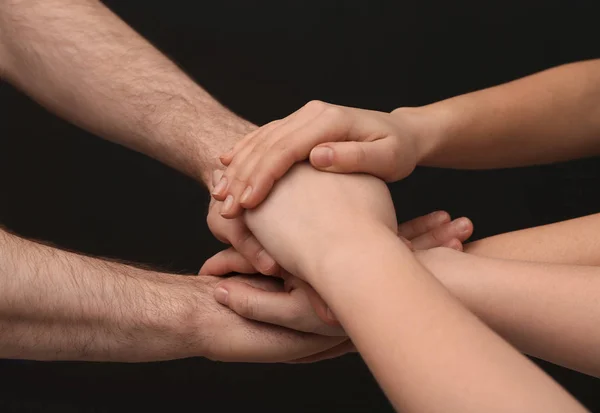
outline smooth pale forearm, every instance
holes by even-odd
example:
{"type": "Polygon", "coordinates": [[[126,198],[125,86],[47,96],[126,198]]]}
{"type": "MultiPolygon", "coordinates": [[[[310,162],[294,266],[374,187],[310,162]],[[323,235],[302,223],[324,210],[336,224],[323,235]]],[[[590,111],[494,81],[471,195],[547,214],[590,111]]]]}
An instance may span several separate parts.
{"type": "Polygon", "coordinates": [[[401,108],[393,112],[401,119],[404,113],[416,113],[425,119],[428,124],[436,126],[420,142],[423,148],[421,165],[451,168],[482,169],[520,166],[563,161],[600,154],[600,59],[560,66],[502,85],[452,98],[419,108],[401,108]]]}
{"type": "Polygon", "coordinates": [[[600,347],[600,333],[597,328],[600,316],[597,293],[600,289],[600,267],[521,262],[481,257],[440,249],[418,253],[420,261],[465,305],[493,329],[524,353],[595,376],[600,377],[600,357],[597,352],[600,347]]]}
{"type": "Polygon", "coordinates": [[[586,265],[600,265],[600,241],[597,236],[600,231],[600,213],[542,226],[501,234],[476,241],[465,245],[464,251],[471,254],[494,258],[561,264],[586,265]]]}
{"type": "Polygon", "coordinates": [[[0,74],[50,110],[80,126],[115,142],[151,156],[195,178],[209,183],[212,170],[216,168],[218,155],[232,147],[234,142],[253,128],[251,124],[237,117],[217,102],[173,63],[122,21],[99,1],[89,0],[12,0],[0,3],[0,74]]]}
{"type": "Polygon", "coordinates": [[[190,356],[189,342],[193,328],[200,330],[202,296],[193,278],[163,274],[66,252],[17,237],[0,230],[0,345],[0,358],[14,358],[44,360],[140,361],[162,360],[190,356]]]}
{"type": "Polygon", "coordinates": [[[405,246],[389,231],[380,231],[372,226],[361,232],[361,241],[337,244],[338,252],[331,253],[327,264],[322,266],[318,272],[308,276],[309,281],[331,307],[396,408],[400,411],[478,412],[483,411],[583,411],[576,401],[540,370],[489,329],[472,314],[458,303],[439,282],[419,264],[405,246]]]}

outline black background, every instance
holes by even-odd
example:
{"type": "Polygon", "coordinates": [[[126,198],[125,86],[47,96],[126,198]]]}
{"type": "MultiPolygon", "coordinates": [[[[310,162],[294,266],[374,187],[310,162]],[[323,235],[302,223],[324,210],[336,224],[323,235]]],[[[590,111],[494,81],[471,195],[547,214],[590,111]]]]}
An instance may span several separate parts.
{"type": "MultiPolygon", "coordinates": [[[[418,105],[511,80],[561,63],[600,57],[600,29],[592,1],[316,1],[232,1],[210,2],[112,0],[104,2],[185,69],[194,78],[234,111],[258,124],[287,115],[311,99],[387,111],[402,105],[418,105]]],[[[197,270],[203,261],[220,248],[207,229],[205,219],[207,196],[194,182],[152,160],[92,136],[51,115],[6,84],[0,83],[0,222],[20,234],[48,240],[66,248],[160,266],[178,271],[197,270]]],[[[386,412],[392,410],[357,355],[305,366],[233,364],[216,363],[198,359],[142,364],[1,362],[0,411],[162,411],[166,409],[214,412],[253,411],[294,412],[386,412]]],[[[419,168],[411,177],[391,187],[401,221],[439,208],[470,217],[475,223],[474,239],[600,211],[600,203],[595,195],[599,176],[598,158],[556,165],[503,171],[468,172],[419,168]]],[[[600,409],[598,380],[544,363],[543,367],[592,410],[600,409]]]]}

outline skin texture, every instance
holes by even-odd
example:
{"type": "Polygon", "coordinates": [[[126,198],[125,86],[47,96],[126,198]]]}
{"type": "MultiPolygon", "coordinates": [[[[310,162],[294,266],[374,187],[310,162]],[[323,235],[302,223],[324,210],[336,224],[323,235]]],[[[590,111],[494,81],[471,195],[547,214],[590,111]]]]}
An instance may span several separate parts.
{"type": "Polygon", "coordinates": [[[596,328],[600,315],[596,292],[600,286],[600,268],[592,266],[526,262],[476,256],[462,253],[455,254],[449,249],[436,249],[418,252],[420,261],[443,283],[446,288],[477,316],[522,352],[600,378],[600,360],[597,349],[600,344],[600,336],[596,328]]]}
{"type": "MultiPolygon", "coordinates": [[[[0,75],[52,112],[81,127],[106,139],[150,156],[201,182],[210,190],[213,171],[222,167],[217,158],[219,154],[231,148],[235,142],[257,127],[232,113],[215,100],[180,69],[97,0],[8,0],[0,3],[0,75]]],[[[211,229],[220,240],[232,245],[250,261],[260,273],[271,274],[277,270],[275,262],[265,257],[266,253],[241,220],[224,222],[218,213],[211,207],[207,220],[211,229]]]]}
{"type": "MultiPolygon", "coordinates": [[[[263,322],[282,325],[284,318],[294,323],[286,326],[296,330],[329,335],[345,335],[337,320],[326,304],[310,285],[287,272],[282,275],[285,284],[283,291],[274,292],[255,287],[235,277],[228,278],[218,284],[215,290],[215,299],[245,318],[263,322]],[[277,300],[272,299],[275,295],[277,300]]],[[[473,224],[465,217],[453,220],[447,212],[438,211],[401,224],[398,228],[398,235],[412,249],[424,250],[444,246],[462,251],[462,244],[472,234],[473,224]]],[[[243,273],[253,273],[253,267],[238,253],[232,248],[219,253],[207,260],[200,272],[217,275],[225,275],[232,272],[243,273]]]]}
{"type": "MultiPolygon", "coordinates": [[[[253,125],[231,113],[101,3],[93,0],[8,0],[0,2],[0,75],[49,110],[77,125],[116,143],[146,154],[198,180],[210,189],[213,171],[222,167],[218,161],[218,154],[230,149],[239,138],[255,129],[253,125]]],[[[203,355],[218,360],[245,361],[289,361],[327,351],[341,341],[328,337],[318,337],[246,320],[217,304],[213,298],[214,285],[219,279],[212,277],[187,278],[158,275],[160,288],[145,287],[145,276],[155,279],[152,271],[142,273],[111,263],[83,258],[56,249],[46,250],[2,232],[5,241],[0,251],[2,294],[7,303],[0,314],[3,333],[1,343],[4,357],[51,359],[143,361],[203,355]],[[65,318],[63,312],[77,314],[81,307],[90,308],[90,314],[82,313],[81,319],[65,318]],[[28,318],[21,312],[33,303],[39,305],[37,313],[28,318]],[[111,309],[128,313],[121,326],[111,309]],[[49,282],[24,282],[41,273],[49,282]],[[12,253],[14,244],[28,245],[22,252],[12,253]],[[120,292],[109,299],[101,293],[108,289],[120,292]],[[150,301],[150,310],[143,298],[161,297],[150,301]],[[130,331],[135,325],[144,331],[130,331]],[[152,325],[146,329],[141,327],[147,322],[152,325]],[[193,287],[185,289],[180,284],[193,287]]],[[[277,272],[277,266],[250,232],[242,219],[224,220],[212,204],[207,218],[209,226],[219,239],[234,246],[259,272],[270,274],[277,272]]]]}
{"type": "Polygon", "coordinates": [[[343,173],[356,172],[368,173],[388,181],[403,179],[418,165],[462,169],[484,169],[523,166],[563,161],[596,155],[600,153],[600,75],[600,59],[561,66],[499,86],[467,94],[417,108],[399,108],[389,113],[352,108],[314,101],[284,119],[277,120],[249,134],[234,146],[233,150],[221,156],[222,162],[228,166],[223,180],[213,192],[214,198],[225,201],[221,214],[229,218],[238,216],[244,208],[254,208],[266,197],[274,183],[296,162],[309,158],[314,167],[324,171],[343,173]]]}
{"type": "Polygon", "coordinates": [[[417,260],[415,256],[397,236],[392,205],[388,201],[389,193],[381,181],[369,176],[322,174],[305,165],[298,165],[291,169],[261,206],[246,213],[247,222],[257,237],[282,266],[312,286],[330,306],[395,407],[401,411],[474,411],[585,411],[578,403],[531,362],[505,342],[458,302],[417,260]]]}
{"type": "MultiPolygon", "coordinates": [[[[71,253],[34,242],[0,231],[0,332],[0,358],[139,362],[202,356],[221,361],[268,362],[289,362],[310,356],[319,360],[319,353],[326,352],[325,357],[330,357],[330,350],[347,339],[297,332],[277,326],[258,323],[242,318],[214,301],[212,293],[220,278],[208,275],[195,277],[163,273],[71,253]]],[[[280,288],[272,279],[243,279],[247,283],[273,292],[280,288]]]]}

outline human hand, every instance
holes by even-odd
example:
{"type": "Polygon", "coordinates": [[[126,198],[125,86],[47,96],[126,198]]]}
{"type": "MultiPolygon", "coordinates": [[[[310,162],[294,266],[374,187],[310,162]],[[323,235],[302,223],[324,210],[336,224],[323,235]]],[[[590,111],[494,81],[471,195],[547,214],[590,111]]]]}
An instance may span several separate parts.
{"type": "Polygon", "coordinates": [[[225,201],[220,213],[228,218],[239,216],[243,208],[254,208],[265,199],[275,182],[283,176],[293,164],[309,157],[313,166],[323,171],[348,173],[361,172],[376,176],[386,181],[394,181],[404,178],[412,172],[422,156],[423,135],[429,133],[430,124],[422,117],[407,110],[390,113],[339,106],[313,100],[286,118],[272,122],[247,135],[235,145],[232,151],[222,156],[221,160],[228,168],[213,192],[215,199],[225,201]]]}
{"type": "MultiPolygon", "coordinates": [[[[296,330],[329,335],[339,335],[343,333],[334,315],[316,291],[308,284],[286,272],[284,276],[285,286],[283,290],[274,292],[250,285],[242,279],[230,277],[217,284],[215,291],[215,300],[228,307],[243,317],[262,322],[280,325],[296,330]]],[[[446,211],[438,211],[400,224],[398,228],[398,234],[414,250],[424,250],[444,246],[462,251],[462,243],[469,238],[473,230],[473,225],[468,218],[452,219],[446,211]]],[[[238,253],[230,248],[217,254],[206,261],[201,271],[219,275],[224,275],[232,272],[245,273],[253,273],[252,266],[238,253]]]]}
{"type": "MultiPolygon", "coordinates": [[[[317,292],[307,283],[282,270],[279,279],[269,279],[264,282],[276,283],[280,286],[276,290],[263,288],[262,284],[256,285],[246,282],[255,278],[237,276],[229,277],[222,281],[216,286],[214,294],[216,301],[228,307],[242,317],[288,328],[293,330],[329,336],[347,336],[317,292]]],[[[231,248],[218,253],[205,262],[199,273],[200,275],[207,274],[222,276],[232,273],[247,274],[255,274],[254,267],[234,249],[231,248]]]]}
{"type": "MultiPolygon", "coordinates": [[[[217,201],[211,197],[207,219],[207,223],[209,228],[215,237],[222,242],[233,246],[243,257],[249,261],[252,266],[256,271],[266,275],[272,275],[276,273],[279,268],[277,264],[264,249],[247,227],[242,216],[229,220],[222,217],[219,212],[221,208],[222,202],[217,201]]],[[[213,172],[213,178],[212,182],[213,186],[221,178],[223,171],[218,170],[213,172]]]]}
{"type": "MultiPolygon", "coordinates": [[[[217,303],[213,297],[214,288],[223,278],[204,275],[195,277],[181,277],[187,279],[186,291],[181,293],[190,298],[184,300],[190,308],[189,316],[183,321],[185,324],[184,333],[177,341],[181,348],[179,357],[202,356],[217,361],[240,362],[301,362],[316,361],[337,356],[346,353],[348,345],[346,337],[336,337],[305,333],[270,324],[261,323],[241,317],[229,309],[217,303]],[[190,297],[190,290],[194,294],[190,297]]],[[[262,277],[240,279],[254,288],[260,288],[275,294],[283,289],[275,278],[262,277]]],[[[285,318],[280,317],[283,323],[289,323],[285,318]]]]}
{"type": "Polygon", "coordinates": [[[298,164],[291,169],[272,191],[268,199],[258,207],[245,213],[245,219],[248,227],[280,266],[296,276],[311,283],[305,276],[315,273],[314,265],[319,265],[331,253],[344,251],[343,245],[356,240],[362,236],[364,230],[370,232],[376,227],[384,231],[397,232],[396,216],[393,203],[387,187],[384,182],[370,175],[356,174],[326,174],[318,171],[306,164],[298,164]]]}

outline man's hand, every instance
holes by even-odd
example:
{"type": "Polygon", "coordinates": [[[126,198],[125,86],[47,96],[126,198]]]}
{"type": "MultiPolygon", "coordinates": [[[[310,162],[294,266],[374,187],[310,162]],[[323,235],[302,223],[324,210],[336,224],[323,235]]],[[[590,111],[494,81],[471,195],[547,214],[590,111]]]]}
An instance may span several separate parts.
{"type": "MultiPolygon", "coordinates": [[[[17,358],[21,359],[137,362],[154,361],[200,356],[222,361],[279,362],[308,357],[328,357],[345,338],[327,337],[293,331],[278,326],[263,324],[244,319],[216,302],[213,297],[215,287],[223,278],[208,276],[185,276],[162,273],[75,254],[23,239],[0,230],[0,358],[17,358]]],[[[262,280],[263,288],[271,280],[262,280]]]]}
{"type": "MultiPolygon", "coordinates": [[[[296,330],[327,335],[337,335],[344,334],[334,315],[316,291],[307,283],[287,273],[283,273],[284,288],[274,292],[259,285],[253,285],[247,282],[247,278],[230,277],[217,284],[215,291],[215,299],[241,316],[257,321],[284,326],[296,330]]],[[[423,250],[444,246],[461,251],[463,243],[472,235],[473,225],[468,218],[451,219],[446,211],[438,211],[412,220],[399,225],[398,233],[412,249],[423,250]]],[[[238,253],[231,249],[220,252],[205,262],[200,272],[216,275],[225,275],[231,273],[253,273],[253,267],[238,253]]]]}
{"type": "MultiPolygon", "coordinates": [[[[289,362],[302,361],[309,356],[312,362],[345,353],[347,337],[338,337],[300,332],[271,324],[266,324],[242,318],[231,310],[217,303],[212,297],[214,289],[223,278],[210,276],[194,277],[199,284],[201,309],[197,307],[195,316],[203,320],[195,331],[190,330],[187,344],[201,348],[197,355],[220,361],[239,362],[289,362]]],[[[250,288],[261,289],[275,295],[284,290],[282,286],[275,278],[259,277],[240,277],[238,282],[243,282],[250,288]]],[[[292,317],[289,313],[279,319],[281,325],[291,324],[292,317]]]]}
{"type": "Polygon", "coordinates": [[[221,213],[228,218],[239,216],[243,208],[254,208],[265,199],[275,182],[283,176],[293,164],[309,158],[314,167],[328,172],[364,172],[388,181],[396,181],[409,175],[420,160],[423,129],[424,123],[418,115],[401,119],[389,113],[339,106],[317,101],[312,101],[288,117],[271,123],[249,134],[235,145],[232,151],[220,158],[227,167],[225,174],[213,193],[214,198],[225,202],[221,213]]]}

